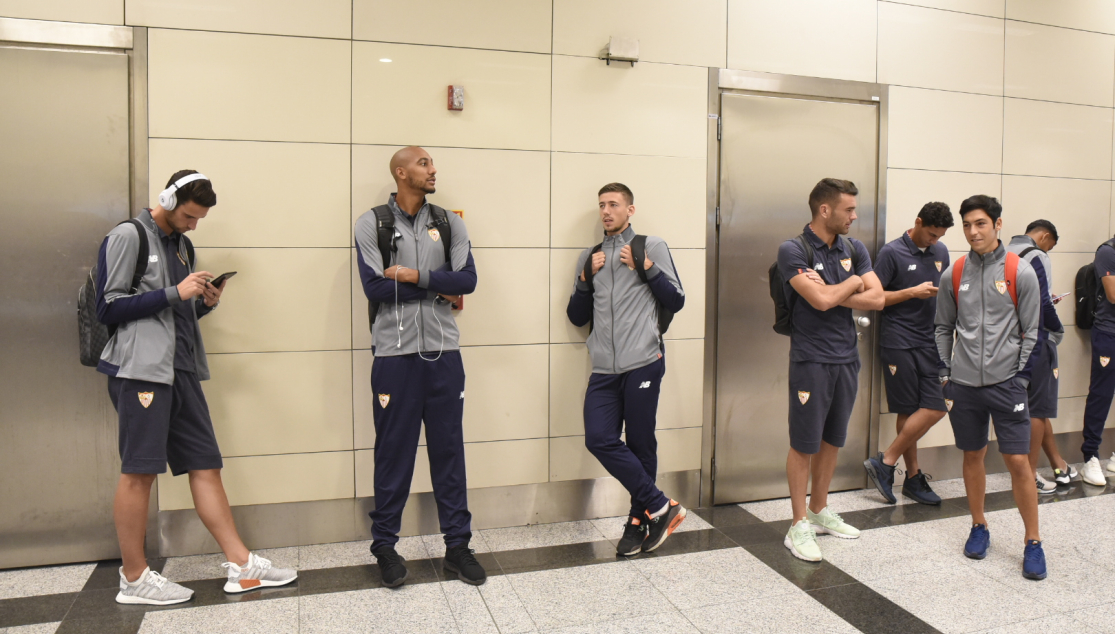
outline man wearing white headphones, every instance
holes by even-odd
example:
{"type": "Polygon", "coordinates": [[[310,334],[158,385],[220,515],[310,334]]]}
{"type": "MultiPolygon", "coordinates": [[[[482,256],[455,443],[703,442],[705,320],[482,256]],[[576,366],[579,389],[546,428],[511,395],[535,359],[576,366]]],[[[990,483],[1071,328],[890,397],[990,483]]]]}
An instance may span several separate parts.
{"type": "Polygon", "coordinates": [[[128,604],[167,605],[190,600],[194,592],[168,580],[147,566],[144,549],[150,491],[157,474],[166,472],[168,461],[173,475],[188,473],[195,509],[227,558],[228,580],[223,589],[233,594],[261,587],[286,585],[298,577],[295,571],[272,567],[271,562],[248,551],[238,535],[221,479],[222,459],[200,381],[210,378],[198,320],[217,307],[227,279],[213,287],[209,271],[194,271],[194,250],[185,233],[194,229],[217,202],[209,179],[191,169],[175,173],[159,197],[159,205],[109,231],[100,249],[96,272],[97,318],[109,327],[110,337],[96,369],[108,376],[109,395],[119,415],[119,450],[123,466],[115,497],[114,517],[123,560],[116,602],[128,604]]]}
{"type": "Polygon", "coordinates": [[[486,574],[469,547],[472,517],[468,510],[462,423],[465,389],[465,375],[458,344],[458,330],[451,310],[461,295],[472,293],[478,280],[463,219],[427,201],[426,196],[435,192],[436,172],[431,156],[420,147],[406,147],[391,158],[390,169],[398,190],[386,203],[360,216],[355,226],[359,273],[369,305],[374,357],[371,380],[375,432],[374,481],[375,510],[371,512],[373,541],[371,547],[386,587],[402,585],[408,574],[402,557],[395,551],[403,510],[410,490],[421,428],[424,422],[433,488],[446,549],[443,567],[463,581],[477,586],[485,582],[486,574]]]}

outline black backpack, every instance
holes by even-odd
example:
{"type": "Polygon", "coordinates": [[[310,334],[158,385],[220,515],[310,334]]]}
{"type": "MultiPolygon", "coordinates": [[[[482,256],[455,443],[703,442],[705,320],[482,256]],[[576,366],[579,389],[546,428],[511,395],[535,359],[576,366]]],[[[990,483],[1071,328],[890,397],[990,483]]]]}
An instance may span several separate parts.
{"type": "MultiPolygon", "coordinates": [[[[1088,330],[1093,327],[1096,309],[1099,301],[1106,301],[1106,296],[1096,278],[1094,261],[1079,268],[1075,280],[1075,321],[1078,328],[1088,330]]],[[[1101,244],[1099,248],[1108,247],[1115,248],[1115,238],[1101,244]]]]}
{"type": "MultiPolygon", "coordinates": [[[[649,284],[645,266],[646,243],[647,235],[635,235],[630,244],[636,273],[644,284],[649,284]]],[[[656,300],[658,328],[660,337],[666,333],[676,313],[667,309],[656,300]]],[[[599,243],[593,247],[585,261],[584,270],[584,277],[591,293],[596,292],[593,282],[592,261],[592,255],[602,250],[603,243],[599,243]]],[[[589,326],[591,331],[594,323],[590,318],[589,326]]]]}
{"type": "MultiPolygon", "coordinates": [[[[79,353],[81,365],[88,367],[96,367],[109,339],[116,333],[117,325],[106,325],[100,322],[97,317],[96,279],[97,275],[97,266],[93,265],[85,282],[79,289],[77,307],[79,334],[79,353]]],[[[135,294],[147,268],[149,252],[149,245],[145,228],[138,220],[132,219],[123,222],[134,226],[139,236],[139,250],[129,294],[135,294]]],[[[192,262],[192,245],[187,242],[192,262]]]]}
{"type": "MultiPolygon", "coordinates": [[[[793,331],[791,299],[786,295],[785,282],[776,260],[769,268],[768,275],[771,298],[775,306],[775,322],[773,326],[774,331],[782,335],[791,336],[793,331]]],[[[802,247],[805,254],[805,260],[811,266],[813,265],[814,251],[808,239],[802,234],[794,238],[802,247]]],[[[858,252],[851,243],[849,239],[843,236],[838,236],[851,253],[853,271],[858,270],[859,258],[858,252]]]]}
{"type": "MultiPolygon", "coordinates": [[[[392,254],[398,250],[394,243],[395,219],[393,213],[388,205],[382,205],[371,209],[376,216],[377,236],[377,241],[381,256],[384,271],[391,266],[392,254]]],[[[432,225],[438,230],[444,250],[444,256],[447,264],[452,268],[451,252],[452,246],[452,233],[447,212],[438,206],[430,205],[432,225]]],[[[373,330],[380,303],[369,301],[368,306],[369,329],[373,330]]]]}

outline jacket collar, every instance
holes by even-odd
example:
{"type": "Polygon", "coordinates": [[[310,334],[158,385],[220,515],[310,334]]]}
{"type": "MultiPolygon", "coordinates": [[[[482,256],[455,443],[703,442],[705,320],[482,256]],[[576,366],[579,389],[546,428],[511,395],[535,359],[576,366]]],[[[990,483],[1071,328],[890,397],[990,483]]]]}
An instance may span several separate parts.
{"type": "Polygon", "coordinates": [[[1028,247],[1032,246],[1037,247],[1036,243],[1030,236],[1026,235],[1018,235],[1011,238],[1010,245],[1024,245],[1028,247]]]}
{"type": "MultiPolygon", "coordinates": [[[[391,193],[389,197],[388,207],[395,213],[405,216],[409,216],[409,214],[398,205],[396,201],[396,193],[391,193]]],[[[422,212],[426,210],[430,203],[424,197],[422,206],[414,217],[415,220],[422,215],[422,212]]]]}
{"type": "Polygon", "coordinates": [[[625,230],[619,234],[610,236],[606,235],[603,240],[604,243],[609,244],[618,240],[624,244],[629,244],[633,239],[636,234],[632,226],[629,224],[625,230]]]}
{"type": "MultiPolygon", "coordinates": [[[[923,252],[912,239],[909,230],[902,234],[901,238],[909,250],[912,255],[917,256],[923,254],[923,252]]],[[[926,254],[930,254],[933,248],[928,246],[924,252],[926,254]]]]}
{"type": "Polygon", "coordinates": [[[1000,239],[996,249],[984,255],[977,254],[974,250],[970,250],[968,257],[969,261],[975,261],[980,262],[983,264],[988,264],[1000,261],[1005,259],[1006,250],[1005,245],[1000,239]]]}

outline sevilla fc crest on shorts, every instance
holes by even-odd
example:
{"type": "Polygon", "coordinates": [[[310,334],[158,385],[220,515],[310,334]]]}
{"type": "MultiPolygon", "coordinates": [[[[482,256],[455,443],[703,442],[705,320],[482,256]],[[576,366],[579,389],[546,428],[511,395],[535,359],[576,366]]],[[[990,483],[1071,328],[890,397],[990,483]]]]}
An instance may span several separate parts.
{"type": "Polygon", "coordinates": [[[950,412],[953,407],[954,401],[951,399],[945,399],[946,409],[950,412]]]}
{"type": "Polygon", "coordinates": [[[897,370],[897,366],[895,365],[888,365],[888,369],[893,377],[895,375],[897,370]]]}
{"type": "Polygon", "coordinates": [[[1103,356],[1099,357],[1101,367],[1107,367],[1110,361],[1110,357],[1103,356]]]}
{"type": "Polygon", "coordinates": [[[806,404],[810,397],[811,393],[807,391],[798,391],[797,393],[799,401],[802,405],[806,404]]]}
{"type": "Polygon", "coordinates": [[[942,261],[935,261],[935,266],[937,271],[940,272],[942,271],[942,261]]]}
{"type": "Polygon", "coordinates": [[[995,287],[1000,294],[1005,294],[1007,289],[1007,285],[1006,281],[1002,280],[996,280],[995,283],[995,287]]]}
{"type": "Polygon", "coordinates": [[[839,261],[841,265],[844,270],[850,272],[851,270],[851,262],[852,262],[850,258],[846,258],[839,261]]]}
{"type": "Polygon", "coordinates": [[[154,393],[152,392],[139,392],[138,397],[139,401],[145,409],[149,407],[153,401],[154,393]]]}
{"type": "Polygon", "coordinates": [[[391,397],[390,394],[379,394],[378,399],[380,406],[385,409],[388,405],[391,397]]]}
{"type": "Polygon", "coordinates": [[[440,239],[440,234],[437,228],[430,228],[428,231],[429,236],[433,241],[438,242],[440,239]]]}
{"type": "Polygon", "coordinates": [[[1059,379],[1059,372],[1058,368],[1053,368],[1052,373],[1054,377],[1054,379],[1059,379]]]}

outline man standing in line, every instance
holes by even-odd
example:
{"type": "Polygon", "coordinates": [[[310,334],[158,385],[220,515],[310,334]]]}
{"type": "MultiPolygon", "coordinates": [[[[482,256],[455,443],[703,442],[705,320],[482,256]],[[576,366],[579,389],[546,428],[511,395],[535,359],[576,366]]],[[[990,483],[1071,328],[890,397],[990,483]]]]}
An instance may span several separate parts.
{"type": "MultiPolygon", "coordinates": [[[[1115,245],[1115,238],[1100,245],[1095,254],[1094,265],[1099,297],[1097,298],[1094,322],[1091,331],[1091,366],[1089,390],[1084,412],[1082,453],[1084,461],[1080,477],[1085,483],[1095,486],[1106,486],[1107,482],[1099,457],[1099,452],[1102,436],[1115,392],[1115,365],[1109,363],[1115,355],[1115,245]]],[[[1107,465],[1107,470],[1115,474],[1115,453],[1107,465]]]]}
{"type": "Polygon", "coordinates": [[[359,274],[367,300],[376,308],[372,328],[374,360],[370,385],[376,397],[373,413],[376,436],[374,455],[374,486],[375,510],[371,512],[373,542],[369,548],[377,561],[385,587],[400,586],[409,574],[396,548],[403,510],[410,491],[421,427],[425,423],[432,484],[446,546],[444,568],[466,583],[481,585],[487,575],[469,547],[471,536],[471,515],[468,509],[462,422],[465,391],[465,375],[458,342],[460,336],[451,309],[458,296],[474,292],[477,278],[465,224],[458,216],[428,202],[426,196],[436,191],[436,170],[429,154],[420,147],[406,147],[395,153],[389,164],[397,189],[385,204],[361,215],[355,226],[359,274]],[[387,253],[382,250],[381,231],[386,233],[387,253]]]}
{"type": "Polygon", "coordinates": [[[685,296],[667,245],[660,237],[637,236],[629,221],[635,212],[632,190],[620,183],[610,183],[599,190],[598,203],[605,236],[600,246],[583,250],[578,260],[575,285],[567,307],[567,316],[576,327],[592,322],[593,329],[586,342],[594,365],[584,400],[585,446],[631,495],[631,511],[616,552],[625,556],[656,550],[683,521],[688,511],[655,486],[657,471],[656,413],[665,367],[662,312],[675,313],[683,308],[685,296]],[[642,266],[645,276],[636,272],[636,266],[642,266]],[[626,443],[620,437],[626,431],[626,443]]]}
{"type": "Polygon", "coordinates": [[[114,518],[122,555],[118,604],[170,605],[191,600],[193,591],[171,581],[147,567],[144,550],[151,487],[158,473],[166,473],[168,461],[174,477],[187,472],[196,512],[224,553],[228,575],[224,592],[237,593],[262,587],[287,585],[298,577],[296,571],[272,567],[271,562],[248,551],[238,535],[221,478],[222,458],[200,382],[210,378],[198,321],[217,307],[227,279],[214,288],[209,271],[194,271],[193,249],[185,233],[193,230],[217,202],[210,180],[194,170],[176,171],[159,197],[159,205],[135,218],[142,230],[130,223],[122,223],[108,233],[99,250],[96,282],[98,319],[113,330],[96,370],[108,375],[108,392],[119,417],[119,442],[122,470],[115,497],[114,518]],[[142,241],[146,241],[148,255],[145,270],[136,287],[132,288],[142,241]]]}
{"type": "Polygon", "coordinates": [[[1064,335],[1064,330],[1056,311],[1052,294],[1051,262],[1047,254],[1057,244],[1058,236],[1055,226],[1047,220],[1036,220],[1027,226],[1025,235],[1014,236],[1007,248],[1031,265],[1037,275],[1041,296],[1041,327],[1034,353],[1035,361],[1028,391],[1028,402],[1032,424],[1029,460],[1035,475],[1037,491],[1042,494],[1056,493],[1057,484],[1069,484],[1078,474],[1060,455],[1055,440],[1051,420],[1057,416],[1059,371],[1057,348],[1064,335]],[[1037,471],[1040,454],[1043,448],[1053,468],[1055,482],[1047,482],[1037,471]]]}
{"type": "Polygon", "coordinates": [[[795,556],[806,561],[819,561],[823,558],[815,537],[818,532],[848,539],[858,538],[860,531],[849,525],[828,508],[827,495],[836,466],[838,449],[845,444],[848,424],[857,393],[860,364],[852,310],[882,310],[885,302],[882,286],[872,267],[867,249],[859,240],[845,238],[855,220],[858,190],[851,181],[825,178],[812,189],[808,202],[813,218],[799,237],[785,241],[778,251],[778,268],[785,283],[792,324],[789,372],[789,424],[790,446],[787,459],[787,473],[794,521],[783,543],[795,556]],[[812,494],[807,503],[807,490],[812,473],[812,494]]]}
{"type": "Polygon", "coordinates": [[[985,558],[991,541],[984,510],[986,483],[985,459],[989,437],[989,417],[994,424],[999,450],[1011,474],[1014,498],[1025,525],[1023,577],[1037,580],[1046,578],[1046,564],[1038,527],[1037,493],[1029,460],[1031,422],[1027,404],[1027,394],[1040,328],[1041,297],[1038,277],[1031,266],[1006,248],[996,235],[1001,229],[1001,204],[993,197],[977,195],[963,201],[959,210],[965,236],[972,250],[955,262],[943,274],[938,295],[935,334],[942,365],[940,375],[957,447],[964,452],[963,474],[973,525],[963,553],[971,559],[985,558]]]}
{"type": "Polygon", "coordinates": [[[938,374],[939,359],[933,335],[936,299],[941,273],[950,263],[948,249],[938,241],[955,222],[946,203],[929,202],[920,210],[914,227],[881,248],[876,260],[875,271],[884,289],[885,305],[881,321],[882,330],[880,354],[889,409],[897,414],[897,437],[885,451],[863,462],[868,475],[888,504],[897,503],[892,490],[898,457],[904,457],[906,472],[901,494],[923,504],[939,505],[942,499],[933,492],[917,462],[917,442],[947,413],[938,374]]]}

